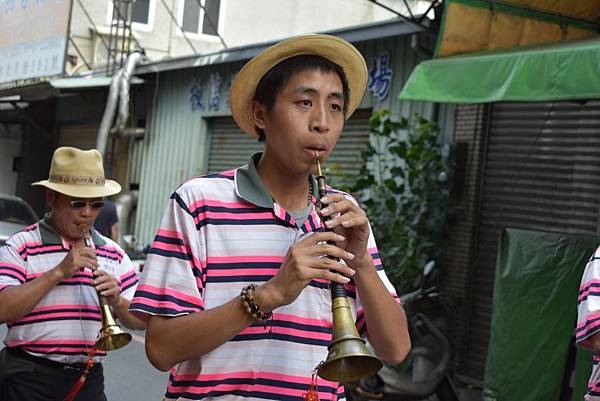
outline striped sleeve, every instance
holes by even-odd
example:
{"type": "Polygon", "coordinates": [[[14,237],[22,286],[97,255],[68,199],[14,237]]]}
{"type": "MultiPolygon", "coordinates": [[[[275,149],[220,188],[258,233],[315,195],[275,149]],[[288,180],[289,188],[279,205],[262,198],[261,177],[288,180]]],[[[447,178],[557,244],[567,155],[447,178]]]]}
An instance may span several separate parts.
{"type": "Polygon", "coordinates": [[[172,195],[148,255],[141,278],[130,306],[130,311],[141,317],[145,315],[158,315],[171,317],[184,315],[204,310],[204,303],[202,297],[205,260],[205,252],[200,230],[196,226],[194,219],[185,199],[185,185],[172,195]]]}
{"type": "Polygon", "coordinates": [[[129,301],[131,301],[133,297],[139,280],[129,257],[127,254],[123,253],[123,257],[119,265],[120,270],[119,275],[120,286],[121,292],[121,296],[129,301]]]}
{"type": "Polygon", "coordinates": [[[0,247],[0,291],[9,286],[13,286],[23,284],[26,282],[27,270],[27,263],[19,254],[19,253],[12,243],[7,242],[6,244],[0,247]]]}
{"type": "MultiPolygon", "coordinates": [[[[370,224],[369,225],[369,238],[367,246],[368,247],[368,251],[372,258],[379,277],[389,292],[390,296],[397,302],[400,303],[399,298],[394,287],[384,271],[380,256],[370,224]]],[[[366,336],[368,332],[367,330],[363,306],[357,291],[356,294],[356,313],[357,317],[356,322],[357,330],[362,336],[366,336]]]]}
{"type": "Polygon", "coordinates": [[[591,347],[590,337],[600,331],[600,246],[592,256],[588,262],[584,271],[578,295],[578,309],[577,324],[575,334],[576,344],[587,349],[591,347]]]}

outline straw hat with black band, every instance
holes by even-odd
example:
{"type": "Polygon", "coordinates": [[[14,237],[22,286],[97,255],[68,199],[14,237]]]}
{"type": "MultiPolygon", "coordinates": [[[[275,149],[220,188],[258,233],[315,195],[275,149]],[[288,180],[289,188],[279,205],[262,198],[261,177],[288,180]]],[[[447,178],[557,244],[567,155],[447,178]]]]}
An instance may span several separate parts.
{"type": "Polygon", "coordinates": [[[94,149],[88,150],[82,150],[71,147],[60,147],[55,150],[51,165],[48,179],[32,183],[33,186],[43,186],[65,195],[77,198],[98,198],[108,196],[121,192],[121,186],[115,181],[105,178],[102,157],[99,151],[94,149]]]}
{"type": "Polygon", "coordinates": [[[253,137],[258,137],[253,121],[252,102],[258,84],[262,78],[268,71],[281,62],[289,58],[300,55],[315,55],[323,57],[340,66],[343,70],[347,78],[349,89],[349,95],[346,119],[350,117],[360,103],[367,84],[368,72],[366,63],[362,55],[353,45],[341,38],[329,35],[311,34],[284,40],[268,48],[256,56],[243,66],[233,81],[230,93],[230,105],[233,116],[239,127],[253,137]]]}

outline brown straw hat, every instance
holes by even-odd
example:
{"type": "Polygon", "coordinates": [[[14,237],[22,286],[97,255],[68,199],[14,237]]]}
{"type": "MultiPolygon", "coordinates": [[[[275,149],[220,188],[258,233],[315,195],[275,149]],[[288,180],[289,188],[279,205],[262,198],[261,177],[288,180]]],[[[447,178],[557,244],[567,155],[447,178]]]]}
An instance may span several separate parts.
{"type": "Polygon", "coordinates": [[[346,75],[350,91],[346,119],[351,116],[360,103],[367,84],[368,72],[365,60],[359,51],[351,44],[343,39],[334,36],[317,34],[310,34],[282,41],[266,49],[245,64],[233,81],[230,93],[230,106],[234,119],[240,128],[252,136],[257,137],[254,124],[251,105],[258,83],[269,70],[281,62],[289,58],[300,55],[315,55],[323,57],[340,66],[346,75]]]}
{"type": "Polygon", "coordinates": [[[68,196],[80,198],[94,198],[103,197],[115,194],[121,192],[121,187],[117,182],[105,178],[102,157],[99,151],[94,149],[88,150],[82,150],[70,147],[60,147],[54,151],[48,179],[30,184],[34,186],[43,186],[68,196]]]}

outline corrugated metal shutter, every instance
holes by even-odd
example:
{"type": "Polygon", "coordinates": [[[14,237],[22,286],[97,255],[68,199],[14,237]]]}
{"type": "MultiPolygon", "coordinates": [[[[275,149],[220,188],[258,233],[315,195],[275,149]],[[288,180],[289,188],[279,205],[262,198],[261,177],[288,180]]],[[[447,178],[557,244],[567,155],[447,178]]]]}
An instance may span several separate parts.
{"type": "Polygon", "coordinates": [[[484,132],[486,127],[487,105],[459,105],[455,110],[454,143],[457,145],[453,154],[453,159],[456,163],[454,180],[455,196],[451,221],[446,228],[447,238],[444,248],[444,257],[438,260],[440,268],[440,299],[446,313],[453,318],[450,335],[454,349],[453,359],[455,371],[464,375],[466,371],[466,364],[469,322],[469,309],[470,295],[469,288],[476,245],[474,239],[477,221],[476,211],[479,203],[479,186],[482,155],[481,151],[485,137],[484,132]],[[468,148],[461,159],[458,152],[458,143],[468,148]]]}
{"type": "MultiPolygon", "coordinates": [[[[324,167],[346,174],[357,175],[362,167],[360,155],[369,140],[369,119],[372,113],[370,109],[365,110],[359,110],[353,114],[351,118],[346,122],[343,133],[340,138],[333,152],[324,167]]],[[[333,177],[328,178],[328,183],[336,187],[342,184],[352,184],[345,179],[338,178],[334,180],[333,177]]]]}
{"type": "Polygon", "coordinates": [[[138,187],[140,183],[142,171],[142,164],[144,153],[144,147],[143,138],[135,138],[130,141],[128,152],[128,164],[127,183],[128,187],[135,186],[133,187],[138,187]]]}
{"type": "Polygon", "coordinates": [[[59,141],[59,146],[69,146],[85,150],[96,148],[96,140],[99,127],[96,125],[63,125],[60,130],[59,141]]]}
{"type": "Polygon", "coordinates": [[[600,142],[597,135],[600,130],[600,102],[589,102],[585,104],[562,103],[497,103],[493,104],[486,156],[477,248],[472,285],[472,297],[468,357],[468,371],[470,377],[482,379],[489,340],[494,279],[498,241],[501,230],[506,227],[513,227],[547,231],[583,234],[597,234],[600,202],[600,142]]]}
{"type": "MultiPolygon", "coordinates": [[[[62,125],[60,131],[58,146],[68,146],[78,148],[84,150],[95,149],[97,144],[98,125],[62,125]]],[[[118,150],[116,147],[113,156],[112,138],[109,138],[104,157],[104,166],[106,176],[117,180],[118,150]]]]}
{"type": "Polygon", "coordinates": [[[191,107],[189,91],[194,82],[191,70],[177,70],[162,75],[156,83],[156,93],[153,97],[152,108],[148,115],[145,125],[144,139],[134,145],[143,154],[139,171],[131,174],[138,174],[140,193],[136,215],[135,237],[143,244],[151,243],[160,224],[167,200],[175,189],[190,178],[204,173],[204,158],[207,141],[207,131],[203,116],[191,107]]]}
{"type": "MultiPolygon", "coordinates": [[[[211,142],[208,165],[208,173],[216,172],[234,168],[246,163],[250,155],[263,149],[263,145],[239,129],[231,117],[221,117],[212,119],[211,124],[212,129],[211,142]]],[[[328,166],[333,166],[343,172],[350,173],[358,173],[360,166],[358,162],[361,151],[369,139],[369,127],[368,120],[370,116],[370,110],[358,111],[347,121],[342,135],[335,149],[327,163],[328,166]]]]}
{"type": "Polygon", "coordinates": [[[247,162],[250,155],[263,149],[263,144],[242,131],[235,123],[232,117],[220,117],[211,119],[209,123],[211,134],[207,173],[211,173],[233,169],[247,162]]]}

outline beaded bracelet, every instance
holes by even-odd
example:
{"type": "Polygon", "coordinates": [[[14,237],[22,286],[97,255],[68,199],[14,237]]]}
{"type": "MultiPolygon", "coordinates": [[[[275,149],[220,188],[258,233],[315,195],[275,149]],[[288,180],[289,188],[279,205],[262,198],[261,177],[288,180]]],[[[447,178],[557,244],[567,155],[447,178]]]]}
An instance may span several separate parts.
{"type": "Polygon", "coordinates": [[[272,312],[268,312],[266,313],[260,310],[260,306],[255,303],[255,296],[256,284],[250,284],[242,289],[240,297],[242,304],[248,313],[256,320],[266,324],[267,320],[272,317],[272,312]]]}

